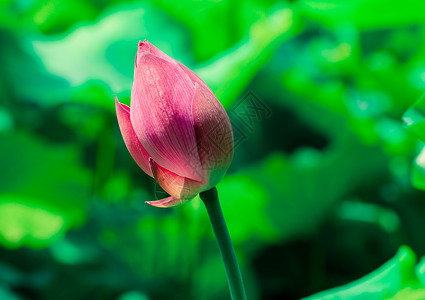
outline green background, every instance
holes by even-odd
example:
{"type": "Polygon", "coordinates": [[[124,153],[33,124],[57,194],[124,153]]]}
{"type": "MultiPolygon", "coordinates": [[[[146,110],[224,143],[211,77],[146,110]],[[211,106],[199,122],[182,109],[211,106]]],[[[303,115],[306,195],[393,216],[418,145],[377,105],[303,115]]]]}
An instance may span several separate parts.
{"type": "Polygon", "coordinates": [[[230,114],[238,141],[233,162],[226,176],[217,188],[242,271],[249,299],[299,299],[314,294],[310,299],[370,299],[425,300],[425,262],[420,259],[425,253],[425,178],[425,100],[419,100],[425,89],[425,2],[421,0],[271,1],[250,0],[170,1],[0,0],[0,300],[39,299],[54,300],[107,299],[130,300],[161,299],[230,299],[224,269],[204,207],[198,198],[180,207],[160,210],[143,203],[165,195],[150,177],[137,167],[124,145],[115,116],[114,95],[129,105],[137,41],[147,39],[161,50],[190,67],[210,86],[230,114]],[[252,110],[252,99],[263,108],[247,119],[241,113],[239,103],[252,110]]]}

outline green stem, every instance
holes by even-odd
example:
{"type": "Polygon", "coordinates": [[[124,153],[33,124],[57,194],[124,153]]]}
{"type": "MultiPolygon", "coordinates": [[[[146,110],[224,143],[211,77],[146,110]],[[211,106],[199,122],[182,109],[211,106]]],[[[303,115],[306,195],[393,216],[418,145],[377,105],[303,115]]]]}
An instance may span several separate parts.
{"type": "Polygon", "coordinates": [[[205,205],[215,234],[224,264],[228,282],[231,296],[233,300],[247,300],[241,274],[230,236],[223,216],[218,197],[217,189],[215,187],[207,191],[200,193],[200,197],[205,205]]]}

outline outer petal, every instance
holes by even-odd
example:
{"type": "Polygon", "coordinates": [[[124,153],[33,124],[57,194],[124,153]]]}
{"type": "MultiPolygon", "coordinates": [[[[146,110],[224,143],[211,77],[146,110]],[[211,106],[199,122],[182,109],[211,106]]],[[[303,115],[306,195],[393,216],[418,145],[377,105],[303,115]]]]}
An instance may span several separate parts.
{"type": "Polygon", "coordinates": [[[202,86],[207,90],[213,94],[213,93],[206,83],[194,72],[190,69],[184,65],[178,62],[178,64],[186,73],[190,78],[193,83],[194,84],[198,83],[202,86]]]}
{"type": "Polygon", "coordinates": [[[153,177],[149,164],[149,160],[150,156],[140,142],[132,126],[130,119],[130,107],[120,103],[115,95],[115,101],[118,123],[125,143],[131,155],[135,161],[144,172],[150,176],[153,177]]]}
{"type": "Polygon", "coordinates": [[[138,60],[139,65],[136,69],[132,93],[130,117],[134,130],[145,149],[156,162],[165,168],[181,176],[203,182],[202,168],[198,154],[195,134],[191,112],[191,102],[195,89],[189,77],[178,67],[154,55],[143,52],[138,60]]]}
{"type": "Polygon", "coordinates": [[[191,80],[193,84],[198,83],[212,93],[213,93],[211,89],[209,87],[196,73],[186,66],[167,55],[163,52],[157,48],[147,40],[142,41],[144,42],[139,41],[138,51],[136,59],[136,63],[137,61],[137,57],[141,57],[139,56],[143,53],[141,52],[147,52],[165,60],[178,66],[183,69],[184,72],[188,75],[191,80]]]}
{"type": "Polygon", "coordinates": [[[154,177],[160,186],[169,194],[175,198],[186,200],[191,199],[197,195],[200,192],[206,189],[209,186],[199,182],[180,176],[162,167],[158,164],[152,159],[150,159],[150,166],[154,177]]]}
{"type": "Polygon", "coordinates": [[[145,203],[149,204],[156,207],[166,208],[176,206],[184,203],[188,201],[189,200],[184,200],[172,197],[172,196],[159,200],[155,201],[146,201],[145,203]]]}
{"type": "Polygon", "coordinates": [[[150,43],[150,42],[146,40],[143,42],[139,41],[138,54],[137,52],[136,63],[136,68],[137,66],[137,57],[141,57],[139,56],[143,53],[141,52],[147,52],[154,55],[182,68],[184,72],[188,75],[194,85],[196,82],[200,84],[208,90],[212,92],[208,86],[197,74],[187,67],[181,63],[170,57],[150,43]]]}
{"type": "Polygon", "coordinates": [[[171,63],[178,66],[178,62],[172,58],[167,55],[152,44],[146,40],[144,40],[144,42],[139,41],[138,52],[137,51],[136,62],[136,67],[139,65],[137,61],[140,57],[144,51],[145,52],[146,52],[154,55],[171,63]]]}
{"type": "Polygon", "coordinates": [[[214,186],[221,180],[228,168],[232,160],[234,147],[233,137],[233,133],[230,121],[224,108],[214,95],[198,83],[195,83],[195,92],[192,103],[192,111],[198,148],[199,157],[200,157],[203,169],[205,170],[209,185],[214,186]]]}

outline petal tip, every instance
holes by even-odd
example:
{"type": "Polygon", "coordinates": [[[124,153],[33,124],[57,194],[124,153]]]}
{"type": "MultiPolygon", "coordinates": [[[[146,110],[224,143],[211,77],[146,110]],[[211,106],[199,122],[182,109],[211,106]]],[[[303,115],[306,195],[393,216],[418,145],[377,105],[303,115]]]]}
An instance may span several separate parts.
{"type": "Polygon", "coordinates": [[[135,64],[135,68],[137,68],[139,64],[138,62],[145,52],[146,53],[150,53],[151,51],[151,44],[145,39],[143,42],[139,40],[137,54],[136,52],[135,64]]]}
{"type": "Polygon", "coordinates": [[[161,202],[159,201],[145,201],[145,203],[154,207],[165,208],[169,207],[168,206],[162,205],[158,203],[155,202],[161,202]]]}
{"type": "Polygon", "coordinates": [[[155,161],[151,158],[153,157],[149,157],[148,163],[151,171],[153,174],[156,166],[155,165],[155,161]]]}
{"type": "Polygon", "coordinates": [[[139,40],[138,46],[140,51],[140,48],[142,48],[146,46],[148,47],[148,51],[150,47],[148,46],[152,45],[145,39],[143,41],[139,40]]]}
{"type": "Polygon", "coordinates": [[[130,107],[129,107],[126,105],[122,103],[120,103],[116,95],[115,96],[115,106],[117,111],[122,110],[126,111],[128,114],[130,111],[130,107]]]}
{"type": "Polygon", "coordinates": [[[155,207],[164,208],[166,208],[176,206],[184,203],[188,200],[184,200],[172,197],[171,195],[170,197],[159,200],[153,201],[145,201],[145,203],[155,207]]]}

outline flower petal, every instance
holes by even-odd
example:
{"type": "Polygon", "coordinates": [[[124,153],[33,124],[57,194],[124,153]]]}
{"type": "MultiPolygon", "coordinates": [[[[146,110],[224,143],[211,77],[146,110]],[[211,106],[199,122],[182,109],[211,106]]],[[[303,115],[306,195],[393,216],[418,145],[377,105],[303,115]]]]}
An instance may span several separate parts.
{"type": "Polygon", "coordinates": [[[188,201],[189,200],[184,200],[172,197],[172,196],[159,200],[153,201],[146,201],[144,202],[155,207],[166,208],[176,206],[184,203],[188,201]]]}
{"type": "Polygon", "coordinates": [[[144,40],[144,42],[139,41],[138,52],[137,51],[136,62],[136,68],[137,66],[137,58],[140,57],[143,52],[146,52],[152,54],[169,62],[177,66],[178,62],[157,48],[147,40],[144,40]]]}
{"type": "Polygon", "coordinates": [[[198,154],[201,160],[202,167],[209,176],[208,182],[211,187],[216,185],[222,178],[226,172],[232,160],[234,147],[232,127],[226,111],[214,95],[197,82],[195,85],[195,91],[192,103],[192,112],[198,148],[198,154]]]}
{"type": "Polygon", "coordinates": [[[195,88],[187,75],[178,67],[156,56],[143,51],[138,61],[138,66],[135,72],[135,79],[133,84],[130,116],[133,127],[141,143],[153,159],[163,167],[181,176],[203,182],[202,168],[197,151],[197,147],[191,109],[191,103],[195,88]]]}
{"type": "Polygon", "coordinates": [[[136,61],[136,67],[137,65],[137,57],[141,57],[139,56],[143,53],[141,52],[147,52],[154,55],[182,68],[183,70],[189,77],[193,83],[194,85],[197,81],[199,83],[207,89],[212,92],[206,83],[194,72],[189,68],[167,55],[163,52],[157,48],[147,40],[144,40],[144,42],[139,41],[138,54],[137,52],[136,61]]]}
{"type": "Polygon", "coordinates": [[[201,85],[206,89],[213,94],[212,90],[209,87],[198,75],[189,68],[182,64],[178,62],[178,64],[186,73],[190,78],[193,83],[194,84],[198,83],[201,85]]]}
{"type": "Polygon", "coordinates": [[[158,164],[151,158],[149,161],[153,176],[158,183],[167,193],[176,198],[181,199],[191,199],[197,195],[200,192],[208,188],[208,186],[200,182],[189,179],[178,175],[162,167],[158,164]]]}
{"type": "Polygon", "coordinates": [[[135,161],[144,172],[150,176],[153,177],[149,164],[149,160],[150,156],[140,142],[132,126],[130,119],[130,107],[120,103],[115,95],[115,103],[117,115],[118,122],[123,138],[128,150],[135,161]]]}

